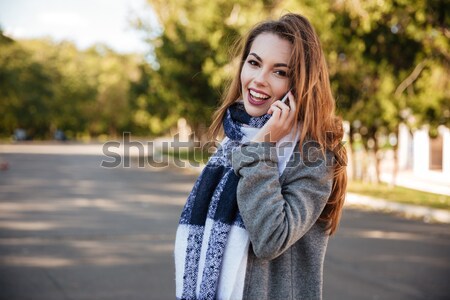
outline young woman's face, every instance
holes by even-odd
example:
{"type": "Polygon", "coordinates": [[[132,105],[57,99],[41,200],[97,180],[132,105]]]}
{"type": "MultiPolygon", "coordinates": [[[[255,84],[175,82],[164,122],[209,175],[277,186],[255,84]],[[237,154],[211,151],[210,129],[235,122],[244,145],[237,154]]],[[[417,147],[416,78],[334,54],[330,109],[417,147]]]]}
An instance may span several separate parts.
{"type": "Polygon", "coordinates": [[[288,76],[289,72],[289,61],[292,49],[292,46],[289,41],[283,39],[272,33],[262,33],[256,37],[251,47],[249,54],[244,62],[240,76],[242,86],[241,87],[244,104],[247,113],[254,117],[266,114],[271,105],[274,101],[279,100],[289,91],[289,80],[288,76]]]}

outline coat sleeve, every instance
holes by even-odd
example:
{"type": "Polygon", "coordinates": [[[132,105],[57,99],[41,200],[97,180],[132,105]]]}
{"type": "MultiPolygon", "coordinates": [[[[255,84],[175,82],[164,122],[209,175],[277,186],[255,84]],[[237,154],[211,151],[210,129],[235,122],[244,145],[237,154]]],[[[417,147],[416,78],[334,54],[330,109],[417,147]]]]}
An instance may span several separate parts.
{"type": "Polygon", "coordinates": [[[330,161],[324,159],[315,143],[304,143],[302,156],[298,151],[294,152],[294,160],[289,162],[283,174],[282,185],[278,171],[275,143],[264,142],[260,143],[250,142],[233,150],[231,160],[234,171],[240,178],[237,189],[237,198],[239,210],[247,230],[255,254],[258,258],[273,259],[280,255],[303,236],[314,224],[318,219],[330,196],[332,184],[330,161]]]}

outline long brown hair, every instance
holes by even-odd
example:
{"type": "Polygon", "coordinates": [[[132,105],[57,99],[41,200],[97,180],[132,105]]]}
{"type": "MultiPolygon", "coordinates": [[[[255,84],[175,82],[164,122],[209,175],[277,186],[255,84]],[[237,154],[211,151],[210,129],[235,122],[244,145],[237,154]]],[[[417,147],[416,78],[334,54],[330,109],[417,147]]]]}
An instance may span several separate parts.
{"type": "Polygon", "coordinates": [[[274,21],[267,21],[257,24],[240,43],[237,48],[240,53],[240,59],[238,71],[228,86],[222,98],[221,104],[214,114],[211,126],[208,131],[209,140],[216,140],[222,130],[222,121],[227,109],[238,99],[242,97],[240,77],[241,70],[253,43],[257,36],[263,33],[272,33],[291,42],[293,49],[290,61],[290,86],[294,88],[293,93],[298,106],[296,121],[301,123],[300,146],[306,138],[311,139],[319,143],[323,151],[328,148],[334,155],[333,184],[331,194],[319,220],[325,224],[325,229],[329,231],[330,236],[335,232],[339,223],[342,209],[345,198],[345,193],[347,182],[346,168],[347,160],[346,150],[342,145],[343,131],[342,120],[335,115],[335,101],[331,92],[328,70],[319,39],[312,26],[306,18],[297,14],[289,13],[274,21]]]}

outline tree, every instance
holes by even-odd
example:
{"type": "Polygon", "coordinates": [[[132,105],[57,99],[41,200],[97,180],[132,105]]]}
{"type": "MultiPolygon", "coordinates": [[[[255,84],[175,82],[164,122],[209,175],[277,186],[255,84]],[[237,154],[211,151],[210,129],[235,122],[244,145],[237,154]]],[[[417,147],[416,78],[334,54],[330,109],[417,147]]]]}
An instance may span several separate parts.
{"type": "Polygon", "coordinates": [[[107,134],[117,136],[120,131],[129,131],[134,125],[131,114],[131,108],[135,100],[130,90],[131,84],[139,78],[138,66],[144,62],[139,56],[118,54],[105,47],[98,45],[86,51],[80,51],[70,42],[57,43],[44,39],[36,39],[15,41],[0,34],[0,113],[2,114],[0,134],[4,136],[11,135],[16,128],[24,128],[32,138],[43,139],[51,138],[57,129],[64,131],[69,138],[75,138],[87,135],[96,136],[107,134]]]}
{"type": "Polygon", "coordinates": [[[23,128],[28,130],[28,136],[45,137],[49,123],[47,116],[51,104],[51,100],[54,94],[48,83],[52,81],[55,76],[47,65],[34,58],[32,52],[28,49],[15,41],[10,40],[0,44],[2,54],[0,57],[0,97],[2,101],[0,108],[0,112],[2,115],[2,121],[3,135],[7,132],[10,134],[17,128],[23,128]]]}
{"type": "Polygon", "coordinates": [[[448,108],[438,112],[435,108],[438,104],[447,107],[449,102],[448,85],[448,78],[433,81],[427,73],[440,74],[448,70],[448,40],[445,36],[445,15],[441,12],[445,1],[384,1],[383,6],[377,1],[359,1],[347,2],[336,2],[333,9],[336,13],[336,20],[332,27],[337,34],[335,41],[337,46],[340,60],[333,73],[337,95],[343,99],[344,114],[351,123],[357,121],[361,123],[363,142],[367,146],[371,141],[374,145],[374,151],[378,150],[378,137],[383,131],[398,134],[398,127],[401,122],[407,122],[409,109],[422,122],[448,124],[448,108]]]}
{"type": "Polygon", "coordinates": [[[186,118],[189,124],[193,128],[198,136],[202,137],[211,120],[212,111],[217,106],[221,91],[225,83],[231,76],[231,67],[233,62],[229,60],[228,50],[232,43],[249,23],[255,23],[259,18],[262,11],[266,16],[271,8],[264,9],[263,1],[252,3],[252,9],[246,9],[251,6],[247,2],[239,1],[232,3],[228,1],[214,1],[199,0],[195,1],[152,1],[151,3],[159,18],[161,24],[164,29],[161,35],[155,37],[150,28],[145,26],[143,21],[137,22],[142,30],[147,30],[155,47],[155,55],[160,67],[156,73],[158,78],[153,78],[152,84],[155,88],[155,95],[160,101],[158,107],[159,114],[163,119],[170,114],[186,118]]]}

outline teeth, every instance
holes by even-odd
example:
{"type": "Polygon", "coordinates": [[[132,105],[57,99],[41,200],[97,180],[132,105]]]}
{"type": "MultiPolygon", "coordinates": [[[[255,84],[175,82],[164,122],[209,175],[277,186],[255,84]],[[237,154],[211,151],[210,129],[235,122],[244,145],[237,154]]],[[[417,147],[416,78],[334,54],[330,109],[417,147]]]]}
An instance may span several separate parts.
{"type": "Polygon", "coordinates": [[[270,98],[270,96],[267,96],[256,92],[252,90],[250,90],[250,94],[254,97],[259,98],[264,100],[270,98]]]}

